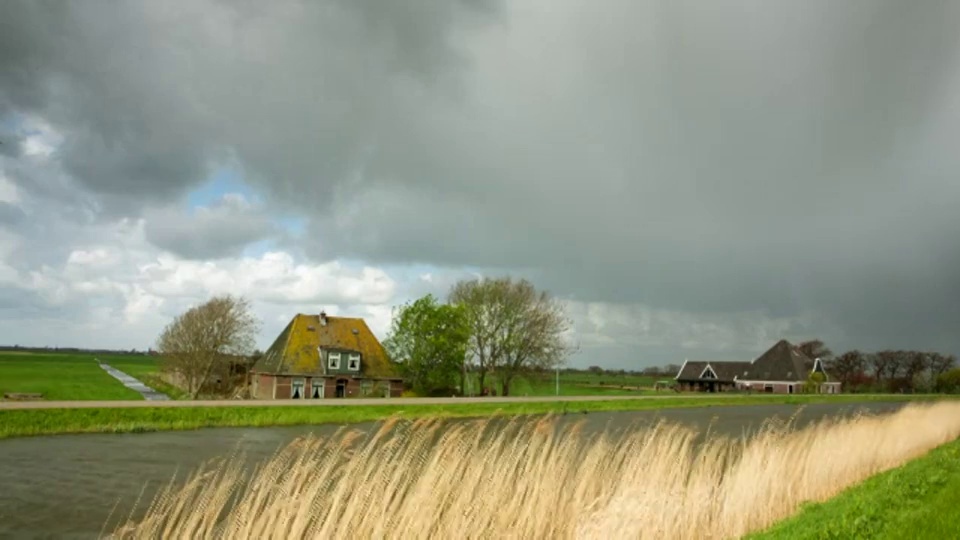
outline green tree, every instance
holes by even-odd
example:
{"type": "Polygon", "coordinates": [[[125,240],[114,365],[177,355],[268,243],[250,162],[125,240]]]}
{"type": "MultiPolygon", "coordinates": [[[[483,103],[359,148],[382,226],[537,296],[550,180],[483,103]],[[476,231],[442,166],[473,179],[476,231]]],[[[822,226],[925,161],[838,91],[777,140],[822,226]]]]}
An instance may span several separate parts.
{"type": "Polygon", "coordinates": [[[463,393],[465,380],[464,365],[470,333],[464,307],[440,303],[431,294],[395,309],[390,332],[384,344],[390,356],[401,365],[404,375],[416,392],[428,395],[450,392],[456,386],[459,378],[460,393],[463,393]]]}
{"type": "Polygon", "coordinates": [[[937,377],[936,388],[938,392],[954,394],[956,393],[960,393],[960,369],[954,369],[942,373],[937,377]]]}
{"type": "Polygon", "coordinates": [[[552,298],[545,292],[538,292],[531,283],[525,280],[516,281],[506,278],[482,279],[458,282],[451,290],[450,302],[465,308],[470,329],[469,353],[476,363],[481,389],[488,371],[497,370],[504,396],[509,395],[511,383],[518,374],[541,368],[552,368],[558,366],[572,350],[564,336],[570,328],[570,321],[565,317],[562,303],[552,298]]]}
{"type": "Polygon", "coordinates": [[[817,372],[815,372],[810,374],[807,380],[804,385],[804,391],[807,393],[819,393],[821,386],[826,380],[824,374],[817,372]]]}

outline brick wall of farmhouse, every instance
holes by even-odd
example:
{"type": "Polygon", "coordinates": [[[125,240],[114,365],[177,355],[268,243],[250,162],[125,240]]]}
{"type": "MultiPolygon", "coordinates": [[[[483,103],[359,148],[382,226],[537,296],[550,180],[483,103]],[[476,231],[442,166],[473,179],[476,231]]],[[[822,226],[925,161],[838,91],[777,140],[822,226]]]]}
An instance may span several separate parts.
{"type": "MultiPolygon", "coordinates": [[[[346,377],[295,377],[287,375],[256,374],[253,382],[253,395],[255,399],[291,399],[292,383],[295,378],[303,381],[303,399],[312,399],[313,384],[315,381],[323,385],[324,399],[336,399],[337,380],[346,381],[344,398],[354,398],[363,397],[363,380],[346,377]]],[[[403,381],[371,380],[367,379],[367,383],[384,389],[389,388],[389,397],[401,397],[403,390],[403,381]]]]}
{"type": "Polygon", "coordinates": [[[336,389],[338,380],[345,380],[346,382],[344,397],[348,398],[355,397],[359,397],[361,394],[361,384],[359,379],[355,379],[348,377],[338,379],[330,377],[325,380],[325,397],[330,398],[337,398],[336,389]]]}
{"type": "Polygon", "coordinates": [[[785,383],[775,382],[771,383],[751,382],[741,383],[741,388],[746,389],[752,392],[760,393],[789,394],[791,384],[793,387],[793,393],[803,393],[803,385],[800,383],[785,383]]]}
{"type": "Polygon", "coordinates": [[[273,399],[273,376],[266,374],[255,374],[256,378],[254,382],[255,387],[254,390],[254,395],[255,399],[273,399]]]}
{"type": "Polygon", "coordinates": [[[289,399],[291,395],[291,390],[292,382],[291,377],[282,375],[276,375],[276,384],[275,399],[289,399]]]}

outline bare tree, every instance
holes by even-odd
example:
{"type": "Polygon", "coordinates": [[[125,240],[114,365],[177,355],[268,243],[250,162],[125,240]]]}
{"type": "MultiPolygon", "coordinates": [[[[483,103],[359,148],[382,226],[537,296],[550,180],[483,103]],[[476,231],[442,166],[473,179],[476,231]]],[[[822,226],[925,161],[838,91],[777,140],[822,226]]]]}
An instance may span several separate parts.
{"type": "Polygon", "coordinates": [[[538,292],[531,283],[525,280],[515,281],[509,278],[462,281],[453,286],[450,295],[450,303],[464,305],[471,328],[470,352],[475,360],[481,389],[488,371],[495,368],[498,372],[504,395],[509,395],[511,381],[520,373],[534,369],[558,366],[573,349],[563,337],[570,327],[570,321],[565,317],[563,305],[545,292],[538,292]]]}
{"type": "Polygon", "coordinates": [[[885,378],[890,360],[889,355],[882,353],[874,353],[869,356],[869,365],[872,370],[876,384],[880,384],[885,378]]]}
{"type": "Polygon", "coordinates": [[[245,299],[225,295],[215,297],[200,305],[189,309],[174,319],[163,331],[158,339],[157,348],[163,359],[163,369],[176,374],[186,383],[188,393],[194,400],[215,369],[224,365],[230,356],[247,355],[252,351],[259,323],[249,310],[249,302],[245,299]]]}
{"type": "Polygon", "coordinates": [[[866,357],[858,350],[853,350],[842,354],[833,361],[831,367],[832,374],[836,376],[845,388],[849,386],[852,381],[860,379],[866,365],[866,357]]]}
{"type": "Polygon", "coordinates": [[[819,339],[815,339],[800,343],[797,347],[801,353],[811,359],[821,358],[822,360],[826,360],[832,357],[833,355],[832,351],[819,339]]]}
{"type": "Polygon", "coordinates": [[[911,385],[913,385],[916,377],[927,370],[930,365],[930,358],[928,353],[913,351],[907,351],[902,354],[903,358],[903,366],[904,376],[911,381],[911,385]]]}
{"type": "Polygon", "coordinates": [[[945,355],[938,353],[929,353],[929,359],[930,369],[933,375],[934,379],[938,376],[948,371],[953,368],[956,362],[956,358],[952,355],[945,355]]]}

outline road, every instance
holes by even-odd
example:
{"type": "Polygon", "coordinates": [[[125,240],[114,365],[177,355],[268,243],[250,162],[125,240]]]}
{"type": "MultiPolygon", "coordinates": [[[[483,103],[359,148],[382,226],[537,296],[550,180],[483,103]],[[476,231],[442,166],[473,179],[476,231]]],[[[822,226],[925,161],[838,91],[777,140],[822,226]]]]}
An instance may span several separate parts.
{"type": "MultiPolygon", "coordinates": [[[[137,408],[178,407],[263,407],[286,406],[321,407],[386,405],[400,406],[407,405],[442,405],[488,403],[569,402],[605,401],[624,400],[652,400],[682,397],[686,399],[695,399],[699,396],[671,394],[648,396],[547,396],[525,397],[462,397],[440,398],[365,398],[302,400],[210,400],[184,401],[125,401],[121,400],[105,401],[0,401],[0,410],[23,409],[137,408]]],[[[715,394],[700,396],[704,398],[719,397],[715,394]]],[[[736,399],[737,395],[729,398],[736,399]]]]}

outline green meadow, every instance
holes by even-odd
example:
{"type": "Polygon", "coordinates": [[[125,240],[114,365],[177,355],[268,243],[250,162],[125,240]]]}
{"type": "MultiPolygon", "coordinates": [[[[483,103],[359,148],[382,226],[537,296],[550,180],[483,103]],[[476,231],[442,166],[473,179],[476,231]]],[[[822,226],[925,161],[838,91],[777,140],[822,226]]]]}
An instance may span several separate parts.
{"type": "MultiPolygon", "coordinates": [[[[561,371],[559,375],[559,395],[564,396],[593,395],[637,395],[654,394],[653,387],[657,380],[666,379],[671,377],[657,378],[639,375],[626,374],[622,375],[612,372],[600,374],[586,371],[567,372],[561,371]]],[[[510,396],[557,396],[556,372],[542,372],[544,373],[518,376],[511,382],[510,396]]],[[[467,379],[467,390],[473,395],[479,394],[479,383],[477,375],[470,373],[467,379]]],[[[501,383],[497,374],[489,374],[485,380],[485,386],[496,389],[499,395],[501,391],[501,383]]]]}
{"type": "Polygon", "coordinates": [[[71,353],[55,352],[47,353],[2,351],[0,355],[0,397],[7,392],[30,393],[42,393],[44,400],[52,401],[67,400],[143,400],[138,392],[128,389],[99,366],[97,360],[109,365],[176,399],[182,397],[183,393],[160,380],[158,376],[159,369],[157,357],[140,355],[71,353]]]}
{"type": "MultiPolygon", "coordinates": [[[[42,393],[45,400],[137,400],[143,398],[138,392],[128,389],[99,366],[93,356],[88,354],[0,352],[0,398],[5,393],[11,392],[24,393],[42,393]]],[[[109,364],[114,365],[114,360],[127,360],[127,357],[110,357],[109,364]]]]}

